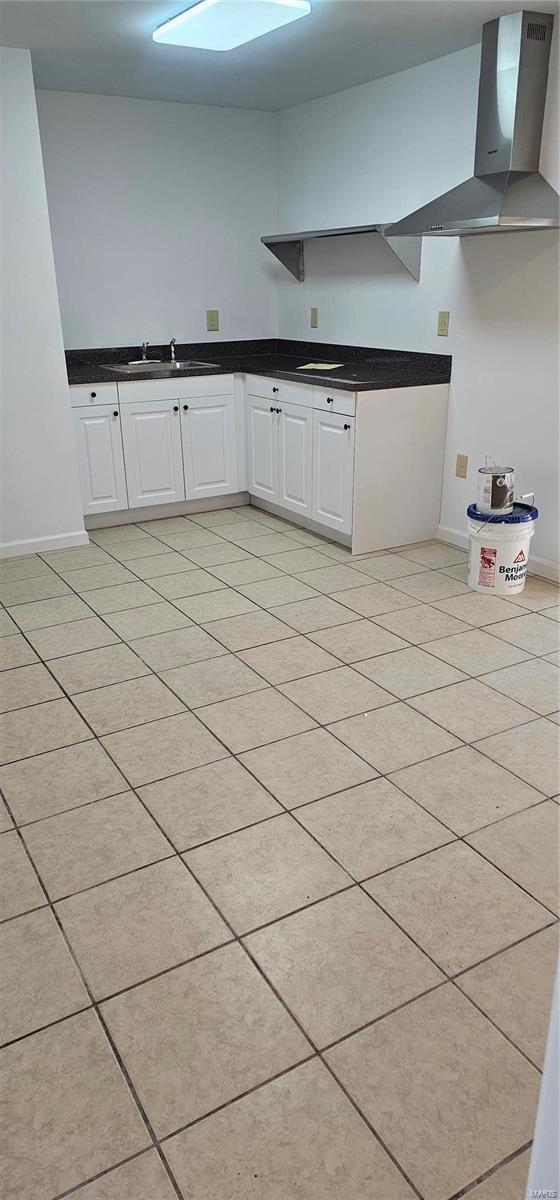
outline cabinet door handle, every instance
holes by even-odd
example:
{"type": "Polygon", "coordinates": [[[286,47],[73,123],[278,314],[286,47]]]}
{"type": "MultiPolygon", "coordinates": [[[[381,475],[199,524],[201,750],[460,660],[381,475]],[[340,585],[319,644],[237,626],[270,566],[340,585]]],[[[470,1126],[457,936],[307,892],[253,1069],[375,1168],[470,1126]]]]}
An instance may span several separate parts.
{"type": "Polygon", "coordinates": [[[270,406],[270,413],[274,413],[276,410],[274,406],[270,406]]]}
{"type": "Polygon", "coordinates": [[[279,389],[278,387],[273,387],[272,390],[273,394],[274,394],[278,393],[279,389]]]}
{"type": "Polygon", "coordinates": [[[331,404],[335,403],[334,402],[334,398],[330,397],[327,397],[326,402],[326,403],[331,404]]]}
{"type": "Polygon", "coordinates": [[[276,410],[275,410],[277,414],[281,414],[282,411],[281,408],[276,408],[276,410]]]}
{"type": "Polygon", "coordinates": [[[344,425],[344,430],[346,431],[350,430],[351,426],[351,425],[347,423],[345,424],[344,425]]]}
{"type": "Polygon", "coordinates": [[[120,415],[119,414],[118,410],[114,410],[112,415],[116,418],[120,415]]]}
{"type": "Polygon", "coordinates": [[[186,411],[188,411],[189,407],[188,403],[183,405],[183,410],[186,411]]]}
{"type": "Polygon", "coordinates": [[[96,398],[97,393],[94,391],[93,390],[90,394],[90,395],[92,399],[96,398]]]}
{"type": "Polygon", "coordinates": [[[176,412],[180,411],[179,410],[179,406],[178,405],[174,405],[173,407],[173,411],[176,412]]]}

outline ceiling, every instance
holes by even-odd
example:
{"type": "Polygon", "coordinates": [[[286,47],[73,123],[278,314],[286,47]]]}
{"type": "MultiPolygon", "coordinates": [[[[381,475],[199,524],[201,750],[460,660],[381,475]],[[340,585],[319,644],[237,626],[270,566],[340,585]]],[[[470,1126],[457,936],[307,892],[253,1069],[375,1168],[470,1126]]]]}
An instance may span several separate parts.
{"type": "Polygon", "coordinates": [[[482,22],[518,8],[557,11],[557,2],[544,1],[489,0],[312,0],[312,15],[227,53],[189,49],[152,43],[151,32],[171,16],[189,6],[189,0],[0,0],[0,44],[31,49],[36,86],[40,88],[266,110],[280,110],[424,63],[479,42],[482,22]]]}

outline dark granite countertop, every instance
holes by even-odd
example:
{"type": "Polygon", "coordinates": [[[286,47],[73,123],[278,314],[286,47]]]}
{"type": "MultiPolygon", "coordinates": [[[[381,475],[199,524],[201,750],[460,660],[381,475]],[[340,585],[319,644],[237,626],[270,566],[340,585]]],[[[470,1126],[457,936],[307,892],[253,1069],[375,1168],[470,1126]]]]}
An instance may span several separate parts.
{"type": "MultiPolygon", "coordinates": [[[[362,391],[405,387],[449,382],[451,370],[451,356],[394,350],[270,339],[251,341],[185,344],[176,346],[176,359],[196,359],[205,364],[179,371],[123,373],[105,365],[109,363],[125,363],[140,356],[138,347],[100,348],[66,351],[69,384],[81,384],[192,377],[241,372],[343,390],[362,391]],[[323,372],[314,370],[306,372],[298,369],[310,362],[323,362],[343,362],[343,367],[323,372]]],[[[170,356],[167,346],[149,346],[149,355],[164,361],[170,356]]]]}

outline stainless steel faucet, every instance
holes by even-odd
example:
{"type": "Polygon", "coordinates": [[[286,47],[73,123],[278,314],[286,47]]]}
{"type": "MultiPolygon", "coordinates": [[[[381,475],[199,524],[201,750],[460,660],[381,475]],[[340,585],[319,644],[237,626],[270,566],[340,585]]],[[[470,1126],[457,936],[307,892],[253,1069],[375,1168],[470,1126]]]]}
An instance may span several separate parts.
{"type": "Polygon", "coordinates": [[[142,360],[146,361],[147,355],[147,348],[150,342],[146,341],[145,340],[142,344],[142,360]]]}
{"type": "Polygon", "coordinates": [[[170,342],[170,358],[171,362],[175,362],[175,351],[176,339],[172,338],[170,342]]]}

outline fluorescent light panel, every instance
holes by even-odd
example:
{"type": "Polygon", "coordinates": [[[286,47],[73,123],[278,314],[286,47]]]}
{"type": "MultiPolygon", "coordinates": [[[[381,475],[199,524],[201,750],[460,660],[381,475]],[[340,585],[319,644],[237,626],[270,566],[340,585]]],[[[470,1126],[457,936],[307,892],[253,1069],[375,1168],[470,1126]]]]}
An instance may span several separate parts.
{"type": "Polygon", "coordinates": [[[307,0],[201,0],[190,8],[167,21],[153,32],[154,42],[219,51],[227,51],[253,40],[302,17],[311,13],[311,3],[307,0]]]}

